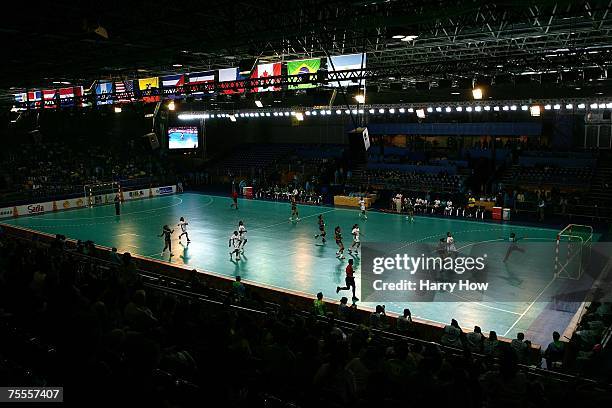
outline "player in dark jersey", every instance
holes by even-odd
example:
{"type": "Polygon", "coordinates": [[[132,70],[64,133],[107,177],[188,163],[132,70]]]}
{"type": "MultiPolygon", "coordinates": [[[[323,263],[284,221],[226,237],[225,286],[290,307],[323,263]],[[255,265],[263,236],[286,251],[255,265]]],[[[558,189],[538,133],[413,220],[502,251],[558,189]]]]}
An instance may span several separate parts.
{"type": "Polygon", "coordinates": [[[296,200],[294,195],[291,199],[291,215],[289,219],[289,220],[293,222],[297,222],[300,221],[296,200]]]}
{"type": "Polygon", "coordinates": [[[339,249],[335,256],[339,258],[340,259],[345,259],[344,252],[344,246],[342,240],[342,236],[341,229],[338,225],[334,231],[334,236],[337,246],[338,244],[339,249]]]}
{"type": "Polygon", "coordinates": [[[230,205],[230,209],[232,207],[235,207],[237,211],[238,207],[238,193],[234,190],[232,193],[232,197],[233,203],[230,205]]]}
{"type": "Polygon", "coordinates": [[[165,252],[167,248],[170,252],[170,256],[173,256],[171,245],[171,236],[174,231],[169,228],[168,225],[164,225],[162,231],[162,233],[158,236],[160,237],[164,237],[165,244],[164,248],[162,252],[165,252]]]}
{"type": "Polygon", "coordinates": [[[523,239],[526,237],[520,238],[518,238],[514,232],[512,232],[509,237],[509,242],[510,244],[508,248],[505,256],[502,262],[506,262],[510,256],[513,251],[517,251],[522,253],[526,251],[523,248],[519,247],[517,243],[519,239],[523,239]]]}
{"type": "Polygon", "coordinates": [[[322,215],[318,215],[318,223],[319,233],[315,235],[315,239],[317,239],[320,237],[322,238],[322,242],[325,243],[326,242],[326,238],[325,223],[322,215]]]}
{"type": "Polygon", "coordinates": [[[352,289],[353,296],[352,299],[354,302],[360,300],[356,296],[356,286],[354,274],[353,263],[353,259],[349,259],[348,264],[345,270],[346,275],[345,280],[345,286],[343,287],[337,286],[336,293],[339,293],[339,291],[352,289]]]}

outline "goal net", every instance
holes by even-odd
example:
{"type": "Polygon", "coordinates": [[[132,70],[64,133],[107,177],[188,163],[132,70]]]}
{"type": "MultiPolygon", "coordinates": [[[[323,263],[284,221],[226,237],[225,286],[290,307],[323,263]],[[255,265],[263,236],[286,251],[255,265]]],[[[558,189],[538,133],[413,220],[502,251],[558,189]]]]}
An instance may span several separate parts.
{"type": "Polygon", "coordinates": [[[121,197],[121,191],[119,183],[115,182],[107,182],[105,183],[100,183],[88,184],[84,186],[84,191],[85,201],[89,207],[100,205],[112,204],[117,194],[121,197]]]}
{"type": "Polygon", "coordinates": [[[593,234],[593,227],[586,225],[570,224],[557,234],[555,253],[554,278],[572,279],[579,280],[587,268],[590,259],[593,234]]]}

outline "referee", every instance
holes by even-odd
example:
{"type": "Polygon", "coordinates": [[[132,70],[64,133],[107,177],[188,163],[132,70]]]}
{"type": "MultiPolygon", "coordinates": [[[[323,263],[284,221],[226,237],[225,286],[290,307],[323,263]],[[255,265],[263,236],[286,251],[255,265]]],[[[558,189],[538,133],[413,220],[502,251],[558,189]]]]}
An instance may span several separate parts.
{"type": "Polygon", "coordinates": [[[341,287],[337,286],[336,293],[337,293],[341,290],[348,290],[352,288],[353,297],[352,298],[353,302],[360,300],[356,296],[356,285],[354,275],[353,263],[353,259],[349,259],[348,264],[345,270],[346,275],[345,280],[345,287],[341,287]]]}
{"type": "Polygon", "coordinates": [[[120,199],[118,194],[117,194],[114,199],[115,211],[116,215],[119,216],[121,211],[120,204],[120,199]]]}

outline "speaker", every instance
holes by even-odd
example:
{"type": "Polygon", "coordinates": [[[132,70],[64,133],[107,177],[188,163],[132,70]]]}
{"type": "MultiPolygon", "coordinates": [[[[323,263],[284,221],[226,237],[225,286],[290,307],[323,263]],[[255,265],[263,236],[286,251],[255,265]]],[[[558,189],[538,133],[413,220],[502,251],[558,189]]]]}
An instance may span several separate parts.
{"type": "Polygon", "coordinates": [[[155,150],[159,148],[160,146],[158,138],[156,134],[157,133],[152,132],[143,136],[144,138],[145,136],[148,140],[152,150],[155,150]]]}
{"type": "Polygon", "coordinates": [[[367,161],[367,151],[370,147],[370,142],[369,133],[367,128],[357,128],[348,132],[348,136],[350,157],[352,162],[362,163],[367,161]]]}

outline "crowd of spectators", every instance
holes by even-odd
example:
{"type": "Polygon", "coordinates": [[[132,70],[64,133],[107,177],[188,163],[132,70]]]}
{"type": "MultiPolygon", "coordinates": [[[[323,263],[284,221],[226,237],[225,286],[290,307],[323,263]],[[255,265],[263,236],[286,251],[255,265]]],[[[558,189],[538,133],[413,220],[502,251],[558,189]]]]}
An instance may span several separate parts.
{"type": "Polygon", "coordinates": [[[161,160],[151,152],[140,152],[135,147],[123,146],[124,150],[95,145],[83,146],[72,146],[63,142],[40,142],[23,144],[3,153],[0,163],[0,191],[2,195],[19,199],[33,199],[83,192],[83,185],[92,183],[167,176],[173,172],[168,163],[161,160]]]}
{"type": "Polygon", "coordinates": [[[122,403],[149,406],[177,407],[216,402],[229,406],[279,406],[291,402],[298,406],[343,407],[422,405],[428,404],[474,407],[553,406],[572,398],[598,398],[600,405],[610,398],[593,383],[568,384],[549,378],[530,375],[520,368],[529,345],[520,335],[510,345],[497,340],[493,332],[486,339],[478,328],[466,334],[455,321],[445,327],[441,343],[457,349],[447,349],[438,344],[388,337],[393,330],[410,336],[414,328],[409,309],[393,326],[380,304],[365,325],[347,325],[342,322],[355,320],[356,310],[343,297],[336,315],[327,311],[322,294],[314,301],[312,312],[301,311],[287,301],[272,309],[237,278],[228,293],[219,294],[194,272],[188,279],[189,288],[204,298],[216,296],[216,302],[205,302],[179,296],[174,291],[146,284],[128,254],[111,254],[103,264],[86,256],[103,256],[91,241],[72,248],[59,236],[50,246],[37,241],[21,241],[0,237],[0,379],[4,385],[63,385],[66,399],[87,401],[89,406],[106,406],[121,397],[122,403]],[[483,353],[488,357],[477,357],[475,353],[483,353]]]}

